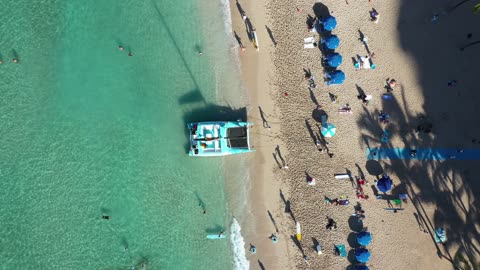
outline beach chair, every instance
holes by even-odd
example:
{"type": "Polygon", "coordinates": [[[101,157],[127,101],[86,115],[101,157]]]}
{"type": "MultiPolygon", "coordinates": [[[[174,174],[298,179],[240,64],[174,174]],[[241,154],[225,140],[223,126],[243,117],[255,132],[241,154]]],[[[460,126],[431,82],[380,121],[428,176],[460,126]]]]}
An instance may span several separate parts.
{"type": "Polygon", "coordinates": [[[304,42],[305,44],[310,43],[314,43],[315,42],[315,38],[312,36],[313,37],[304,38],[304,42]]]}
{"type": "Polygon", "coordinates": [[[314,48],[318,45],[317,44],[315,41],[315,38],[313,37],[307,37],[309,38],[304,38],[304,48],[309,48],[307,49],[314,48]]]}
{"type": "Polygon", "coordinates": [[[335,253],[341,257],[346,257],[347,255],[346,246],[342,244],[343,245],[335,245],[335,253]]]}

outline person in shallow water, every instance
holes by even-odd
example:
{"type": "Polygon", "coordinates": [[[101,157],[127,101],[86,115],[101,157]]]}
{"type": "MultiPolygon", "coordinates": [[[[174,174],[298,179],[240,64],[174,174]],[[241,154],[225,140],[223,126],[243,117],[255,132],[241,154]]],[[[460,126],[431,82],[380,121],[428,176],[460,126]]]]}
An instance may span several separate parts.
{"type": "Polygon", "coordinates": [[[111,219],[111,217],[107,215],[102,215],[102,219],[109,220],[111,219]]]}

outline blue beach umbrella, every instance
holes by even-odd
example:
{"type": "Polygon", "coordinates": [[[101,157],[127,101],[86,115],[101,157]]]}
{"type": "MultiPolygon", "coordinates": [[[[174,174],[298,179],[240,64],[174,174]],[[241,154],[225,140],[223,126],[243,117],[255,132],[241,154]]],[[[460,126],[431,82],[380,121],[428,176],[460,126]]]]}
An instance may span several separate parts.
{"type": "Polygon", "coordinates": [[[322,20],[321,21],[323,25],[324,30],[328,31],[332,31],[337,26],[337,22],[335,17],[331,16],[329,16],[322,20]]]}
{"type": "Polygon", "coordinates": [[[392,187],[393,183],[389,176],[385,175],[383,175],[383,176],[379,181],[378,179],[377,186],[378,190],[385,193],[386,192],[388,192],[392,187]]]}
{"type": "Polygon", "coordinates": [[[369,270],[368,266],[362,265],[357,265],[359,266],[355,266],[354,270],[369,270]]]}
{"type": "Polygon", "coordinates": [[[329,54],[326,58],[327,58],[327,63],[332,67],[337,67],[342,63],[342,59],[343,60],[341,55],[337,53],[331,53],[333,54],[329,54]]]}
{"type": "Polygon", "coordinates": [[[324,137],[332,137],[334,136],[336,132],[336,126],[330,123],[327,123],[321,126],[321,132],[324,137]]]}
{"type": "Polygon", "coordinates": [[[363,245],[361,246],[366,246],[370,244],[372,239],[370,232],[361,232],[357,234],[357,240],[358,244],[363,245]]]}
{"type": "Polygon", "coordinates": [[[369,251],[367,249],[361,248],[360,249],[356,249],[355,252],[356,259],[358,262],[365,263],[369,261],[371,255],[369,251]]]}
{"type": "Polygon", "coordinates": [[[332,72],[326,73],[326,77],[330,80],[327,81],[327,85],[340,84],[342,84],[343,83],[345,79],[345,73],[344,75],[343,71],[337,70],[332,72]]]}
{"type": "Polygon", "coordinates": [[[338,37],[334,35],[324,38],[321,39],[321,43],[325,44],[325,46],[329,49],[333,50],[337,48],[339,45],[340,41],[338,37]]]}

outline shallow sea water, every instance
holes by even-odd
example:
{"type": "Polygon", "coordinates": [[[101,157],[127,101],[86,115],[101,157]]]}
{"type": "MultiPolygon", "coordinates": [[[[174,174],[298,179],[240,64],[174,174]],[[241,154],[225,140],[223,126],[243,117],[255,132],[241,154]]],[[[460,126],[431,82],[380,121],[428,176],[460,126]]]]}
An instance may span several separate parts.
{"type": "MultiPolygon", "coordinates": [[[[0,180],[0,269],[128,269],[134,265],[139,270],[142,262],[147,262],[149,269],[233,269],[231,245],[228,241],[207,241],[204,236],[209,232],[228,231],[231,222],[224,182],[227,159],[193,159],[186,155],[187,136],[184,122],[197,117],[206,105],[219,103],[241,106],[246,103],[231,57],[231,36],[226,34],[221,1],[215,2],[199,10],[195,1],[93,1],[6,1],[0,11],[2,17],[0,51],[4,64],[0,66],[0,138],[0,180]],[[214,30],[216,34],[205,38],[205,27],[214,30]],[[208,18],[201,15],[210,8],[214,10],[208,18]],[[18,65],[10,62],[15,56],[21,61],[18,65]],[[206,206],[207,214],[203,215],[200,201],[206,206]],[[100,219],[102,215],[111,215],[111,220],[100,219]],[[119,44],[125,47],[124,52],[117,49],[119,44]],[[198,50],[205,51],[202,56],[197,55],[198,50]]],[[[236,158],[241,167],[245,165],[243,158],[236,158]]]]}

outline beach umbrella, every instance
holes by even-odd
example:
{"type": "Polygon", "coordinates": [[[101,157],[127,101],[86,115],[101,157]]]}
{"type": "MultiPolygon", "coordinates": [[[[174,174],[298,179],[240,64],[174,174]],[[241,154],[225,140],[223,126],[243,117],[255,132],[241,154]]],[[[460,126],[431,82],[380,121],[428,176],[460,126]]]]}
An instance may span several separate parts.
{"type": "Polygon", "coordinates": [[[361,248],[355,250],[355,256],[357,261],[363,263],[365,263],[369,261],[371,255],[369,251],[367,249],[361,248]]]}
{"type": "Polygon", "coordinates": [[[321,132],[324,137],[332,137],[334,136],[336,132],[336,126],[330,123],[327,123],[321,126],[321,132]]]}
{"type": "Polygon", "coordinates": [[[357,234],[357,240],[358,244],[363,245],[361,246],[366,246],[370,244],[372,239],[371,234],[368,232],[361,232],[357,234]]]}
{"type": "Polygon", "coordinates": [[[343,71],[337,70],[326,74],[326,76],[329,80],[327,81],[327,85],[340,84],[342,84],[343,83],[345,79],[345,73],[344,75],[343,71]]]}
{"type": "Polygon", "coordinates": [[[337,23],[336,18],[332,16],[329,16],[322,20],[321,21],[321,22],[323,25],[324,30],[328,31],[332,31],[337,25],[337,23]]]}
{"type": "Polygon", "coordinates": [[[355,266],[354,270],[369,270],[368,266],[362,265],[359,265],[355,266]]]}
{"type": "Polygon", "coordinates": [[[393,183],[389,176],[388,176],[384,174],[382,178],[381,179],[377,181],[377,187],[379,191],[384,192],[388,192],[392,187],[393,183]]]}
{"type": "Polygon", "coordinates": [[[334,35],[324,38],[321,39],[321,43],[325,44],[325,46],[329,49],[333,50],[337,48],[339,45],[340,41],[338,37],[334,35]]]}
{"type": "Polygon", "coordinates": [[[326,57],[328,65],[330,65],[332,67],[337,67],[342,63],[342,59],[343,60],[341,55],[337,53],[332,53],[334,54],[330,54],[326,57]]]}

